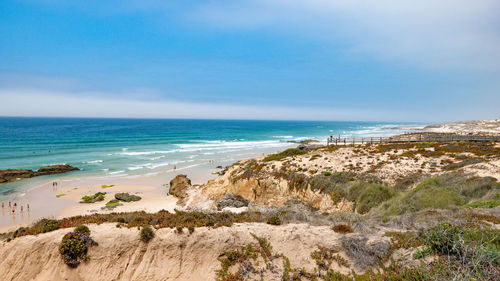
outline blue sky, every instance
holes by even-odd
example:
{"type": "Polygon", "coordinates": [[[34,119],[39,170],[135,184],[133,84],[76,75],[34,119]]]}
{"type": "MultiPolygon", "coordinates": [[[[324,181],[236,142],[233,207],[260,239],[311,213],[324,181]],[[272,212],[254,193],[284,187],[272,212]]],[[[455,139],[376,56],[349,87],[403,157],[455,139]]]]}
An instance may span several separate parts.
{"type": "Polygon", "coordinates": [[[419,121],[432,122],[458,120],[500,118],[500,1],[432,0],[411,1],[309,0],[161,1],[157,0],[87,1],[40,0],[20,1],[2,0],[0,4],[0,100],[0,115],[19,116],[63,116],[268,119],[419,121]]]}

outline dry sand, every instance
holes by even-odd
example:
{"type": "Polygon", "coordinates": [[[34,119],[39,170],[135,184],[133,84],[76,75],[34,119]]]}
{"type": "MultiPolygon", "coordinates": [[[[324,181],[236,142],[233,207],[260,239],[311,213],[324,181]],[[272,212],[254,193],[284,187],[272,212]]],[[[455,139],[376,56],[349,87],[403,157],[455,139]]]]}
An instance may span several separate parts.
{"type": "MultiPolygon", "coordinates": [[[[156,212],[163,209],[173,211],[175,207],[176,199],[167,195],[168,187],[164,185],[180,172],[163,175],[159,177],[117,178],[87,177],[63,177],[58,179],[58,189],[53,189],[51,181],[47,180],[37,183],[36,187],[27,192],[22,196],[13,199],[12,203],[16,202],[18,206],[14,215],[7,209],[8,202],[4,202],[6,207],[0,211],[0,232],[7,232],[15,230],[19,227],[28,225],[42,218],[58,218],[95,213],[137,211],[156,212]],[[141,201],[124,203],[112,210],[101,210],[105,204],[114,198],[114,193],[127,192],[142,197],[141,201]],[[97,192],[106,192],[105,200],[100,202],[88,204],[80,203],[82,196],[93,194],[97,192]],[[108,188],[102,188],[103,185],[115,185],[108,188]],[[20,213],[20,206],[24,207],[24,212],[20,213]],[[27,210],[27,204],[30,204],[30,211],[27,210]]],[[[181,172],[186,172],[195,184],[202,183],[217,176],[212,174],[216,170],[200,170],[192,169],[181,172]]]]}

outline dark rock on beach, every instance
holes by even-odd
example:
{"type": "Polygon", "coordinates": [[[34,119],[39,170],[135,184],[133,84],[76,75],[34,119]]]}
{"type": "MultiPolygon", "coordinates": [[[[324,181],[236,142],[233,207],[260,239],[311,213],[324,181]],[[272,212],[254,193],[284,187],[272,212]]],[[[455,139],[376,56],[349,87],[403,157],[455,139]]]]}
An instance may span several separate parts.
{"type": "Polygon", "coordinates": [[[141,197],[136,195],[131,195],[128,193],[116,193],[115,196],[116,199],[121,201],[128,202],[138,201],[141,200],[141,197]]]}
{"type": "Polygon", "coordinates": [[[19,179],[25,179],[34,177],[38,176],[58,174],[79,170],[78,168],[69,165],[63,164],[65,165],[54,165],[42,167],[37,171],[28,170],[24,169],[12,169],[0,170],[0,183],[4,183],[16,181],[19,179]]]}

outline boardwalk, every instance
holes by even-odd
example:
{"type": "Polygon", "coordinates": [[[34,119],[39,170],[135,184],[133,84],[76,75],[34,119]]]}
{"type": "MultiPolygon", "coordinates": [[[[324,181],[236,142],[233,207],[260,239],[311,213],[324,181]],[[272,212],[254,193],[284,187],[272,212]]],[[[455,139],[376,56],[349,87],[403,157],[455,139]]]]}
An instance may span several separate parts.
{"type": "Polygon", "coordinates": [[[327,139],[327,144],[330,145],[364,144],[383,143],[396,143],[419,142],[453,142],[457,141],[480,142],[500,142],[500,135],[471,135],[449,134],[420,133],[412,133],[389,137],[343,137],[331,137],[327,139]]]}

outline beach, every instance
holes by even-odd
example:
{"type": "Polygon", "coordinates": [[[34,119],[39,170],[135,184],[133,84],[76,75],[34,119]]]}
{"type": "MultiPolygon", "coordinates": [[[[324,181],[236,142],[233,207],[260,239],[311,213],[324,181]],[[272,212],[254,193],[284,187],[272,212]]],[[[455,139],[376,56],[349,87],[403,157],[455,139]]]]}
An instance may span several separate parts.
{"type": "MultiPolygon", "coordinates": [[[[125,212],[136,211],[156,212],[163,209],[172,212],[176,207],[176,199],[172,196],[168,196],[168,184],[176,175],[187,174],[194,184],[202,184],[211,179],[216,178],[222,167],[230,165],[237,160],[228,160],[224,158],[227,154],[221,154],[217,160],[203,163],[179,165],[173,170],[174,165],[166,168],[158,168],[147,174],[125,175],[84,175],[74,174],[51,176],[18,181],[18,184],[25,184],[23,192],[15,196],[3,200],[5,207],[1,210],[0,225],[0,232],[6,232],[14,230],[21,226],[25,226],[43,218],[59,218],[97,213],[125,212]],[[124,192],[140,196],[141,201],[124,203],[111,210],[103,208],[108,201],[114,199],[114,194],[124,192]],[[93,194],[99,192],[106,192],[104,201],[90,204],[80,203],[83,196],[93,194]],[[13,214],[8,207],[8,202],[19,205],[13,214]],[[53,182],[57,182],[57,187],[52,186],[53,182]],[[20,205],[24,209],[21,214],[20,205]],[[31,206],[27,210],[27,204],[31,206]]],[[[238,156],[243,160],[277,152],[274,148],[263,147],[252,151],[239,151],[238,156]]],[[[289,143],[283,147],[291,147],[297,145],[289,143]]]]}
{"type": "Polygon", "coordinates": [[[386,136],[420,127],[414,124],[402,124],[358,122],[249,121],[215,120],[138,120],[104,119],[50,119],[0,118],[0,128],[5,134],[0,147],[0,169],[19,168],[36,170],[43,166],[55,164],[71,164],[81,170],[65,174],[37,177],[0,185],[0,199],[5,205],[0,218],[0,232],[10,231],[43,218],[61,218],[67,216],[112,212],[173,210],[173,199],[167,196],[168,184],[177,174],[186,174],[194,184],[202,184],[216,177],[218,172],[238,161],[274,153],[297,146],[299,142],[310,139],[324,144],[329,134],[339,134],[343,136],[386,136]],[[141,201],[124,203],[112,210],[100,209],[119,192],[128,192],[142,197],[141,201]],[[104,201],[92,204],[79,203],[82,197],[97,192],[106,192],[104,201]],[[8,202],[18,205],[14,213],[8,207],[8,202]],[[51,185],[57,181],[57,188],[51,185]],[[26,127],[26,122],[31,123],[30,127],[26,127]],[[106,189],[101,186],[112,186],[106,189]],[[31,207],[28,213],[27,204],[31,207]],[[20,205],[24,209],[21,214],[20,205]]]}

